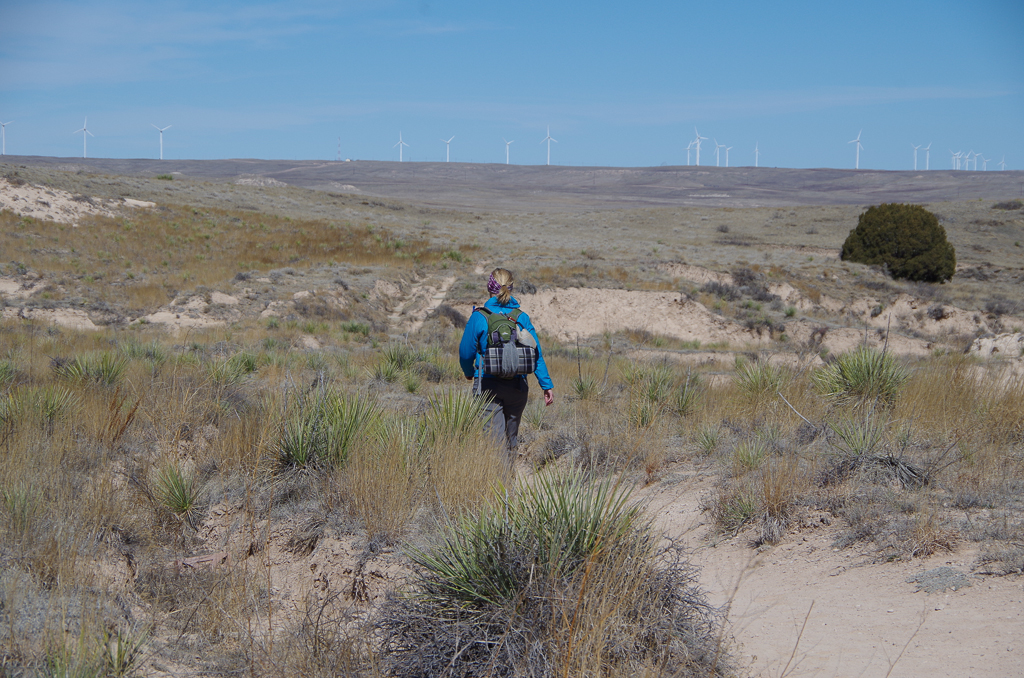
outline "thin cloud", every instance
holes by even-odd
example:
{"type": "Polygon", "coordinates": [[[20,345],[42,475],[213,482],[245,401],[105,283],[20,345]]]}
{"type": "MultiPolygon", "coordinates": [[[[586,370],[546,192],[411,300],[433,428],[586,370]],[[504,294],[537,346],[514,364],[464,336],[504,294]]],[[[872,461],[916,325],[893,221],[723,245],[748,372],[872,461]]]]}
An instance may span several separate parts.
{"type": "Polygon", "coordinates": [[[43,88],[74,84],[113,83],[151,78],[175,60],[200,59],[207,48],[235,43],[247,43],[262,47],[290,42],[298,37],[326,30],[326,20],[358,7],[359,3],[275,3],[207,9],[173,4],[158,8],[143,4],[114,2],[96,5],[60,2],[42,2],[5,10],[5,21],[0,24],[0,89],[43,88]]]}

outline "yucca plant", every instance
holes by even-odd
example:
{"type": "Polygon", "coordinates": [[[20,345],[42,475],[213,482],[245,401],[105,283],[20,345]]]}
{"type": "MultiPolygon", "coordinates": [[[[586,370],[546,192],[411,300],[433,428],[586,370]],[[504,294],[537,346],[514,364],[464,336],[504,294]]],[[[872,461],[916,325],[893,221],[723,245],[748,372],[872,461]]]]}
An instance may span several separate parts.
{"type": "Polygon", "coordinates": [[[285,421],[277,446],[278,457],[282,466],[303,469],[311,466],[321,458],[325,451],[325,435],[322,427],[316,418],[301,413],[285,421]]]}
{"type": "Polygon", "coordinates": [[[853,351],[840,355],[835,362],[815,371],[811,376],[815,388],[823,397],[837,404],[861,404],[875,402],[886,405],[894,404],[909,377],[908,371],[891,353],[883,352],[862,345],[853,351]]]}
{"type": "Polygon", "coordinates": [[[640,393],[651,402],[661,405],[665,404],[668,399],[674,382],[676,378],[672,368],[666,364],[651,365],[644,371],[640,393]]]}
{"type": "Polygon", "coordinates": [[[855,457],[871,455],[877,450],[884,440],[887,427],[869,411],[862,417],[858,419],[848,419],[827,423],[829,428],[841,442],[845,448],[846,453],[855,457]]]}
{"type": "Polygon", "coordinates": [[[164,363],[167,359],[167,352],[159,343],[155,341],[147,343],[143,343],[133,337],[119,345],[119,349],[122,354],[131,359],[139,359],[148,360],[158,365],[164,363]]]}
{"type": "Polygon", "coordinates": [[[429,549],[406,548],[419,571],[409,594],[389,598],[380,614],[382,672],[388,675],[491,675],[495,676],[640,675],[657,665],[673,675],[721,677],[729,673],[728,661],[714,648],[718,625],[702,594],[695,588],[695,574],[678,551],[658,551],[650,522],[629,499],[629,491],[609,479],[590,484],[579,473],[566,476],[542,474],[506,494],[501,488],[477,514],[464,514],[442,529],[438,542],[429,549]]]}
{"type": "Polygon", "coordinates": [[[422,550],[409,546],[407,551],[411,559],[425,570],[419,582],[424,597],[454,607],[487,603],[500,605],[513,601],[534,580],[570,577],[590,559],[610,554],[615,548],[625,548],[630,541],[652,547],[650,525],[641,516],[638,507],[629,503],[629,493],[608,478],[590,485],[581,473],[562,476],[543,474],[509,494],[499,488],[490,504],[476,515],[465,514],[442,530],[442,543],[432,550],[422,550]]]}
{"type": "Polygon", "coordinates": [[[181,465],[172,461],[167,461],[157,472],[153,482],[154,495],[161,506],[174,515],[193,530],[197,528],[198,523],[201,513],[201,499],[202,489],[191,471],[183,469],[181,465]]]}
{"type": "Polygon", "coordinates": [[[127,368],[128,360],[127,356],[120,356],[110,352],[105,352],[98,355],[84,356],[77,356],[69,361],[60,364],[54,369],[59,376],[67,380],[80,382],[91,381],[108,386],[117,384],[123,377],[127,368]]]}
{"type": "Polygon", "coordinates": [[[703,400],[705,393],[705,387],[699,375],[687,372],[686,376],[675,392],[673,405],[675,410],[679,415],[684,417],[689,415],[696,411],[700,406],[703,400]]]}
{"type": "Polygon", "coordinates": [[[443,439],[456,439],[482,427],[487,416],[486,409],[489,402],[489,398],[476,396],[464,389],[447,389],[428,397],[428,407],[425,418],[427,436],[434,440],[443,439]]]}
{"type": "Polygon", "coordinates": [[[721,436],[721,431],[719,427],[714,425],[705,425],[697,430],[695,437],[695,441],[700,452],[705,456],[709,456],[717,449],[721,436]]]}
{"type": "Polygon", "coordinates": [[[324,432],[325,458],[329,463],[336,465],[344,464],[357,437],[373,430],[381,422],[382,410],[376,403],[363,396],[329,393],[318,402],[319,415],[324,432]]]}
{"type": "Polygon", "coordinates": [[[637,393],[654,403],[663,403],[667,398],[675,378],[672,368],[665,364],[634,364],[630,363],[623,370],[623,377],[625,382],[637,393]]]}
{"type": "Polygon", "coordinates": [[[748,471],[758,469],[762,464],[768,455],[769,449],[767,445],[761,440],[754,439],[742,441],[737,444],[733,452],[733,461],[740,469],[748,471]]]}
{"type": "Polygon", "coordinates": [[[49,385],[35,392],[34,407],[40,418],[41,424],[50,434],[58,423],[64,421],[72,415],[78,404],[77,399],[73,393],[67,389],[56,385],[49,385]]]}
{"type": "Polygon", "coordinates": [[[782,368],[763,360],[758,360],[753,362],[741,361],[736,368],[736,385],[752,400],[760,402],[766,399],[774,398],[785,382],[785,375],[782,368]]]}
{"type": "Polygon", "coordinates": [[[320,464],[339,466],[345,463],[352,445],[357,438],[373,428],[381,419],[381,409],[373,402],[357,395],[338,394],[332,391],[320,391],[298,403],[296,411],[284,424],[278,444],[279,460],[285,466],[304,468],[320,464]]]}
{"type": "Polygon", "coordinates": [[[383,360],[376,364],[372,369],[368,370],[370,377],[375,381],[387,383],[395,383],[401,375],[402,371],[395,363],[387,360],[383,360]]]}
{"type": "Polygon", "coordinates": [[[11,384],[15,379],[17,375],[17,369],[15,363],[9,359],[0,360],[0,388],[5,388],[11,384]]]}
{"type": "Polygon", "coordinates": [[[600,396],[600,387],[597,379],[590,375],[582,374],[572,380],[571,385],[572,395],[579,400],[588,401],[600,396]]]}
{"type": "Polygon", "coordinates": [[[409,372],[403,378],[403,385],[408,393],[413,393],[418,392],[422,384],[421,380],[415,373],[409,372]]]}
{"type": "Polygon", "coordinates": [[[405,343],[395,343],[390,343],[382,349],[382,358],[383,362],[391,364],[400,371],[405,370],[409,368],[421,359],[420,354],[405,343]]]}
{"type": "Polygon", "coordinates": [[[219,386],[228,386],[240,383],[244,379],[247,374],[244,364],[230,358],[226,360],[217,360],[208,364],[207,368],[207,372],[211,380],[219,386]]]}
{"type": "Polygon", "coordinates": [[[251,374],[257,370],[259,366],[259,356],[253,352],[247,351],[242,351],[231,356],[228,361],[231,367],[243,375],[251,374]]]}

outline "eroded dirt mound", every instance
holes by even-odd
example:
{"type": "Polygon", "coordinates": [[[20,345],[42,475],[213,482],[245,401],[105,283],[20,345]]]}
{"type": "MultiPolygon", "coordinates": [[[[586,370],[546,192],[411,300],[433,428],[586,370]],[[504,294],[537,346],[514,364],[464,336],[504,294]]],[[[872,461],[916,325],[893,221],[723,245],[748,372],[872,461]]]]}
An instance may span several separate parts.
{"type": "Polygon", "coordinates": [[[1017,332],[1015,333],[1004,333],[988,337],[982,337],[975,340],[969,349],[970,353],[985,357],[999,356],[1006,358],[1019,358],[1024,356],[1024,333],[1017,332]]]}
{"type": "Polygon", "coordinates": [[[687,341],[698,341],[702,343],[727,343],[732,345],[759,344],[770,339],[714,314],[701,304],[680,293],[579,288],[544,291],[528,297],[523,303],[535,326],[563,341],[626,330],[642,330],[687,341]]]}
{"type": "Polygon", "coordinates": [[[98,215],[113,217],[118,209],[125,207],[152,207],[154,203],[130,199],[114,200],[106,200],[73,194],[59,189],[35,186],[15,178],[11,179],[0,177],[0,210],[6,209],[22,216],[76,225],[82,217],[98,215]]]}

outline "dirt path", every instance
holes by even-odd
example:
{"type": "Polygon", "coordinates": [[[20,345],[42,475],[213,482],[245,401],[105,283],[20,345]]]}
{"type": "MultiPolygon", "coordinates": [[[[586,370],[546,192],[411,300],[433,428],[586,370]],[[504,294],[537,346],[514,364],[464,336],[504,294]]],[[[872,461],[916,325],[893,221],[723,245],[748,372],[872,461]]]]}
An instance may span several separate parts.
{"type": "Polygon", "coordinates": [[[389,319],[393,326],[411,334],[416,332],[423,324],[426,319],[444,300],[456,279],[455,275],[442,279],[438,285],[434,286],[421,284],[414,286],[404,300],[396,306],[389,319]]]}
{"type": "Polygon", "coordinates": [[[728,605],[731,647],[748,675],[759,677],[802,676],[931,678],[935,676],[1005,678],[1024,676],[1024,577],[982,577],[969,575],[975,554],[968,550],[908,562],[871,564],[869,552],[834,549],[835,529],[820,524],[791,531],[780,544],[758,552],[749,546],[749,534],[712,542],[710,528],[699,508],[700,497],[711,490],[713,480],[697,478],[646,490],[651,510],[667,534],[680,537],[694,550],[693,557],[702,570],[701,581],[715,605],[728,605]],[[970,586],[927,594],[907,579],[944,566],[966,575],[970,586]]]}

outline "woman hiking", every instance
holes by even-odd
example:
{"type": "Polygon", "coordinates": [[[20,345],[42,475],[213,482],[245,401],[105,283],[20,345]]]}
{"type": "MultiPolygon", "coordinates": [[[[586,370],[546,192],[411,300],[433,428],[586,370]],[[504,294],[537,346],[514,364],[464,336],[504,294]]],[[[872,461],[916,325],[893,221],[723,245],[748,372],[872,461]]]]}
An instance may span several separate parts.
{"type": "MultiPolygon", "coordinates": [[[[537,344],[535,375],[544,395],[545,406],[549,406],[554,402],[553,385],[544,361],[536,332],[527,314],[519,310],[519,301],[512,296],[514,281],[510,271],[497,267],[488,278],[487,287],[490,297],[482,309],[478,307],[470,316],[460,343],[460,364],[466,379],[474,379],[478,356],[484,354],[489,344],[488,319],[493,314],[512,318],[520,330],[526,330],[537,344]]],[[[484,373],[481,377],[481,394],[491,398],[486,410],[489,416],[486,428],[499,444],[503,443],[509,451],[515,450],[518,444],[518,432],[521,416],[528,402],[528,382],[525,374],[518,374],[508,378],[484,373]]]]}

